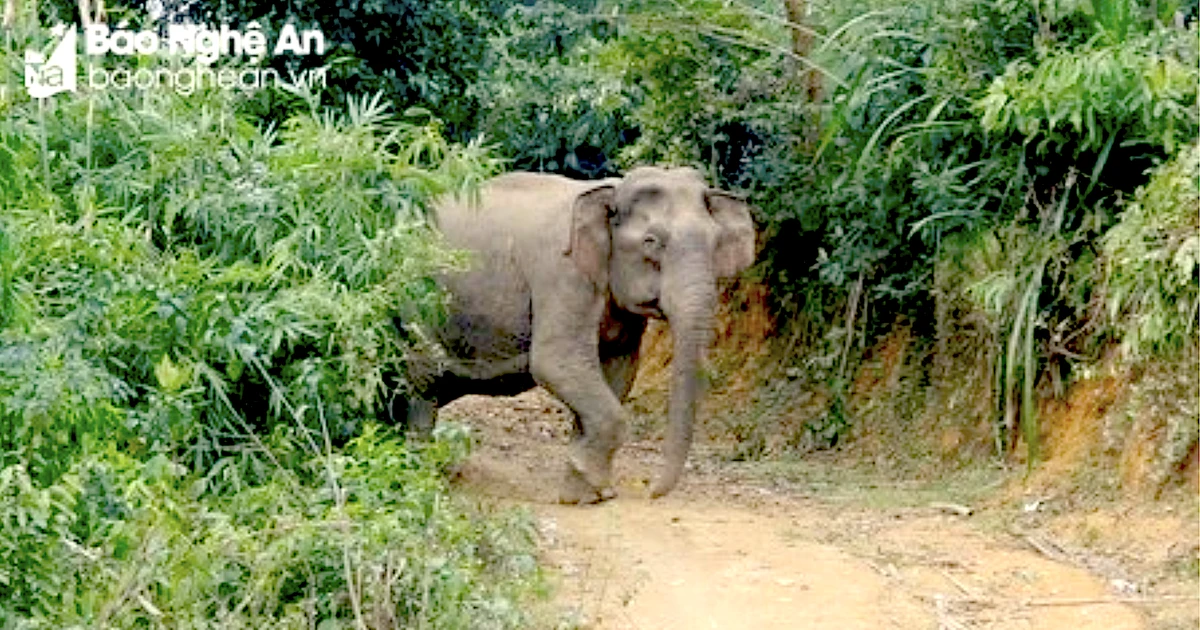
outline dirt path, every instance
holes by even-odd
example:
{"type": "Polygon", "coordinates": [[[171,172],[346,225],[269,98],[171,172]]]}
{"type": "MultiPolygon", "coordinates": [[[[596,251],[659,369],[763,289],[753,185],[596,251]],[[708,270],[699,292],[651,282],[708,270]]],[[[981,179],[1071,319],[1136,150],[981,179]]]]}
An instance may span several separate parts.
{"type": "Polygon", "coordinates": [[[623,449],[617,461],[619,498],[594,507],[558,506],[552,502],[568,427],[558,404],[538,392],[507,400],[468,398],[446,409],[446,416],[470,423],[482,432],[480,447],[461,472],[462,484],[477,493],[530,505],[538,517],[545,560],[557,573],[558,601],[579,627],[607,630],[793,629],[1010,629],[1129,630],[1147,627],[1138,609],[1111,601],[1122,597],[1112,584],[1079,568],[1047,557],[1019,538],[985,536],[964,517],[928,508],[877,508],[838,504],[744,480],[700,452],[680,488],[664,499],[649,501],[645,484],[658,464],[653,447],[635,442],[623,449]]]}
{"type": "Polygon", "coordinates": [[[686,498],[652,503],[637,499],[604,506],[589,512],[559,508],[542,511],[558,535],[550,556],[568,580],[565,599],[583,620],[594,620],[597,627],[680,629],[725,628],[792,629],[802,620],[805,628],[822,629],[929,627],[929,620],[917,602],[891,596],[884,577],[840,549],[801,538],[785,514],[760,515],[754,511],[686,498]]]}

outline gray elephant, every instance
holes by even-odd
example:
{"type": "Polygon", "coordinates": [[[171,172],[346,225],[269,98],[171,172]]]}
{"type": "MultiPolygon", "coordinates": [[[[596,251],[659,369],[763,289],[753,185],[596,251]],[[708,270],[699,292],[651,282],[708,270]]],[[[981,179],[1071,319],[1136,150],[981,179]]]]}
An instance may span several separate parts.
{"type": "Polygon", "coordinates": [[[508,173],[484,184],[478,204],[458,198],[438,202],[431,218],[451,246],[475,253],[470,271],[448,275],[443,281],[451,296],[449,317],[436,336],[446,355],[415,396],[393,402],[389,413],[418,431],[432,428],[436,408],[466,394],[513,395],[541,385],[575,412],[575,436],[569,451],[560,500],[567,503],[591,503],[611,497],[612,460],[626,429],[622,402],[630,390],[636,372],[639,346],[648,318],[664,318],[669,322],[674,345],[665,468],[650,489],[653,497],[663,496],[677,485],[690,447],[702,351],[711,340],[718,279],[733,276],[754,262],[755,232],[747,203],[729,193],[708,187],[695,169],[639,167],[620,179],[586,182],[548,174],[508,173]]]}

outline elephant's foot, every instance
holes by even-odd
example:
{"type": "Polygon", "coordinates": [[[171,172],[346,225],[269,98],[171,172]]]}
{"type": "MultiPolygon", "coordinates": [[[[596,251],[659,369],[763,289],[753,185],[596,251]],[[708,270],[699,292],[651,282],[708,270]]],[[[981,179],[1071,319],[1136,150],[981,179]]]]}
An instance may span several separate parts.
{"type": "Polygon", "coordinates": [[[595,488],[605,488],[611,486],[613,453],[615,449],[598,448],[595,443],[591,443],[586,440],[577,440],[569,446],[568,460],[569,468],[577,472],[587,484],[595,488]]]}
{"type": "Polygon", "coordinates": [[[407,434],[419,440],[427,440],[431,438],[436,421],[437,408],[435,402],[417,398],[407,400],[406,429],[407,434]]]}
{"type": "Polygon", "coordinates": [[[614,498],[617,493],[610,487],[594,487],[577,468],[573,463],[568,462],[560,490],[559,502],[565,504],[594,504],[614,498]]]}

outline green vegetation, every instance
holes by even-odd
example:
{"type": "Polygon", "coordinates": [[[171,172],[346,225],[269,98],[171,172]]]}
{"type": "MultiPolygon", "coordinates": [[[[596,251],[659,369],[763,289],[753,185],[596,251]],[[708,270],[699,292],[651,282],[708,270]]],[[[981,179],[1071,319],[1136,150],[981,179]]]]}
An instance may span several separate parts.
{"type": "Polygon", "coordinates": [[[81,458],[52,485],[38,484],[20,464],[4,468],[0,477],[0,577],[7,594],[0,615],[4,627],[80,627],[277,628],[344,627],[401,628],[526,628],[519,604],[536,575],[528,520],[483,518],[469,515],[450,500],[439,467],[460,459],[464,436],[447,437],[418,452],[369,428],[338,452],[310,458],[273,443],[275,456],[289,455],[295,462],[274,467],[252,479],[235,459],[224,460],[208,471],[190,469],[161,454],[140,461],[110,449],[81,458]]]}
{"type": "MultiPolygon", "coordinates": [[[[574,0],[358,3],[225,2],[188,8],[200,20],[317,24],[335,46],[326,59],[331,83],[326,91],[204,92],[182,98],[162,90],[106,90],[30,103],[20,92],[20,51],[49,40],[40,25],[77,20],[77,3],[19,3],[7,40],[0,122],[0,586],[0,627],[191,626],[521,627],[520,601],[535,584],[527,524],[474,514],[449,495],[442,474],[465,450],[460,434],[413,447],[373,423],[383,398],[406,386],[407,343],[442,315],[434,273],[470,262],[441,246],[422,218],[425,206],[439,192],[465,190],[503,167],[599,178],[645,162],[691,164],[754,200],[767,243],[753,276],[769,285],[787,381],[763,397],[786,398],[794,384],[820,390],[826,409],[784,445],[839,446],[865,421],[853,403],[856,372],[876,340],[911,324],[920,387],[952,388],[957,364],[982,375],[993,454],[1036,463],[1043,445],[1038,403],[1107,361],[1176,373],[1200,357],[1200,141],[1200,43],[1194,5],[1128,0],[967,0],[819,2],[760,0],[574,0]]],[[[1171,419],[1163,457],[1181,459],[1197,442],[1193,411],[1171,419]]],[[[132,0],[107,15],[144,25],[149,3],[132,0]]],[[[762,438],[756,417],[729,421],[748,442],[762,438]]],[[[924,395],[909,395],[905,418],[922,421],[924,395]]]]}
{"type": "Polygon", "coordinates": [[[1101,242],[1105,263],[1104,274],[1106,290],[1107,321],[1126,350],[1134,356],[1169,356],[1194,347],[1197,321],[1200,316],[1200,291],[1196,279],[1200,256],[1200,226],[1196,215],[1200,204],[1200,142],[1183,148],[1174,159],[1155,169],[1148,183],[1136,191],[1135,199],[1122,213],[1117,224],[1104,235],[1101,242]]]}
{"type": "Polygon", "coordinates": [[[8,101],[0,128],[0,297],[0,591],[0,627],[525,627],[521,603],[537,585],[530,524],[525,518],[482,515],[449,495],[444,470],[464,457],[470,438],[451,426],[428,446],[414,447],[372,423],[392,377],[403,387],[405,345],[391,323],[397,315],[410,327],[437,319],[442,298],[429,276],[464,262],[441,245],[423,221],[424,206],[435,194],[469,188],[494,170],[494,161],[476,145],[450,145],[426,114],[395,118],[378,97],[349,100],[342,113],[321,109],[295,115],[278,129],[254,122],[236,94],[107,91],[42,102],[8,101]]]}

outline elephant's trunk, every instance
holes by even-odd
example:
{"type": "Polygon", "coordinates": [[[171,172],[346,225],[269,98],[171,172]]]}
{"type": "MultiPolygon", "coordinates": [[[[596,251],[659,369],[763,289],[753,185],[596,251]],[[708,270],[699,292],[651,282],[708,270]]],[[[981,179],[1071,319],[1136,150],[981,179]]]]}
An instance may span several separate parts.
{"type": "Polygon", "coordinates": [[[702,353],[711,340],[716,299],[715,281],[711,267],[711,254],[707,252],[696,252],[691,263],[678,265],[685,270],[679,283],[664,281],[664,292],[662,304],[673,335],[672,373],[664,470],[651,488],[652,497],[660,497],[670,492],[676,485],[684,468],[692,440],[693,425],[700,386],[700,370],[702,353]]]}

